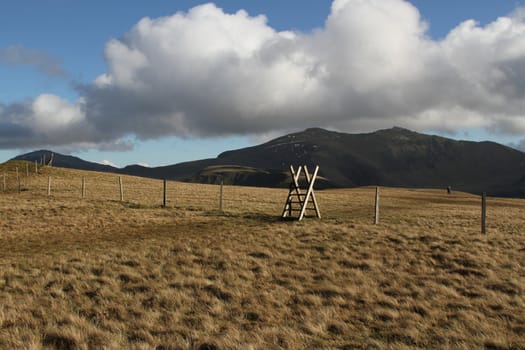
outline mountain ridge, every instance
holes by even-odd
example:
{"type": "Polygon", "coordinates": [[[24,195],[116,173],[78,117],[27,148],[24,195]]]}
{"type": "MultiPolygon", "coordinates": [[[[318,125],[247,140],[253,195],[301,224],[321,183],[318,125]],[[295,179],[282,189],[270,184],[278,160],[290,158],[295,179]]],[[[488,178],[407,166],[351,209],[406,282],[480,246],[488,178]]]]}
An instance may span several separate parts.
{"type": "MultiPolygon", "coordinates": [[[[301,132],[288,134],[258,145],[221,152],[218,157],[149,168],[138,165],[129,165],[121,169],[90,162],[82,163],[80,158],[55,153],[53,165],[164,179],[205,183],[216,183],[222,180],[227,184],[273,187],[286,187],[289,182],[288,170],[290,165],[320,166],[321,180],[317,184],[319,188],[334,187],[351,187],[373,185],[400,187],[452,188],[468,192],[510,197],[525,197],[525,153],[494,142],[459,141],[435,135],[428,135],[397,127],[368,133],[354,134],[331,131],[319,128],[309,128],[301,132]]],[[[51,151],[37,151],[14,158],[20,160],[37,160],[40,152],[51,151]]]]}

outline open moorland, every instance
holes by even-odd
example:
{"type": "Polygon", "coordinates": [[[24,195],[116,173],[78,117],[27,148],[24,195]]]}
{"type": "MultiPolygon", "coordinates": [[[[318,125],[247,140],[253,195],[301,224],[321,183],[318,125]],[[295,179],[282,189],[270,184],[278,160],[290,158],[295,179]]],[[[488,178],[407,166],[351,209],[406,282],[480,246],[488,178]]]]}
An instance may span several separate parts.
{"type": "Polygon", "coordinates": [[[223,211],[218,210],[219,186],[168,182],[167,207],[162,209],[162,181],[124,176],[122,202],[117,175],[45,167],[36,175],[32,165],[21,161],[0,165],[0,176],[6,174],[5,192],[0,181],[0,349],[379,349],[446,348],[525,349],[525,200],[489,198],[487,204],[487,235],[480,234],[480,196],[439,190],[381,188],[380,224],[373,225],[375,188],[316,191],[323,218],[300,221],[279,221],[288,190],[225,186],[223,190],[223,211]],[[85,195],[82,199],[82,176],[85,180],[85,195]],[[19,167],[20,187],[14,168],[19,167]],[[52,191],[47,192],[49,177],[52,191]]]}

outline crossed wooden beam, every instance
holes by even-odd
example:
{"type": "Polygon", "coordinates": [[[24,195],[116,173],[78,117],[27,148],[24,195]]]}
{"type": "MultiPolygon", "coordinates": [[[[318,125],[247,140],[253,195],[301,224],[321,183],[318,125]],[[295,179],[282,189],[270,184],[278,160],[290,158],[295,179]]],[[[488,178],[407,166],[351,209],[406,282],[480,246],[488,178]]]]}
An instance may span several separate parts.
{"type": "Polygon", "coordinates": [[[292,180],[290,184],[289,192],[287,198],[283,211],[282,218],[293,217],[294,213],[299,213],[298,220],[301,221],[304,217],[307,210],[315,211],[316,218],[321,218],[321,216],[314,191],[314,185],[319,168],[317,165],[313,173],[311,176],[306,165],[299,166],[296,171],[291,164],[290,169],[292,180]],[[299,180],[303,171],[307,186],[306,192],[300,188],[299,180]],[[313,206],[309,206],[310,199],[313,206]]]}

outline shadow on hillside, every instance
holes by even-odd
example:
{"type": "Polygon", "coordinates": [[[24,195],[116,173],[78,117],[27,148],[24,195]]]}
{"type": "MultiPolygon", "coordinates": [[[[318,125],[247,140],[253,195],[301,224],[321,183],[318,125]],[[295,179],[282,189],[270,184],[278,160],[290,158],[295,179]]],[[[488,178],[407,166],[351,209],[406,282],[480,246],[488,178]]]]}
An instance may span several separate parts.
{"type": "Polygon", "coordinates": [[[246,219],[254,220],[268,223],[272,223],[281,221],[281,217],[277,215],[273,215],[262,213],[244,213],[240,215],[241,218],[246,219]]]}
{"type": "Polygon", "coordinates": [[[216,210],[211,211],[206,211],[203,215],[209,216],[229,218],[233,218],[256,221],[263,223],[274,223],[282,221],[281,217],[278,215],[273,215],[264,213],[252,212],[236,213],[224,212],[216,210]]]}

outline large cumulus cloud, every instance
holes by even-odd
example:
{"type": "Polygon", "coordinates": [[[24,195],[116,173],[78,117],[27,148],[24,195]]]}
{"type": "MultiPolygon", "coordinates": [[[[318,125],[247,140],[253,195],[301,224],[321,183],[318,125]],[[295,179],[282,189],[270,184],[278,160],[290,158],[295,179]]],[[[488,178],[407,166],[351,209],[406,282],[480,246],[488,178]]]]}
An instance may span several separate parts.
{"type": "Polygon", "coordinates": [[[519,135],[525,133],[525,24],[522,10],[482,27],[472,20],[461,23],[442,40],[436,41],[427,36],[427,26],[414,6],[404,0],[335,0],[324,26],[309,33],[277,31],[269,26],[264,16],[251,16],[243,10],[229,15],[213,4],[198,6],[185,13],[154,19],[144,18],[120,38],[109,41],[104,51],[108,69],[93,82],[78,87],[81,97],[76,103],[70,103],[56,96],[42,95],[31,101],[0,107],[0,134],[13,136],[3,137],[0,147],[18,146],[22,143],[78,145],[122,145],[122,138],[131,135],[145,140],[169,135],[200,136],[267,133],[313,126],[333,127],[348,131],[369,130],[396,124],[419,130],[439,130],[453,132],[459,129],[484,128],[495,133],[519,135]]]}

